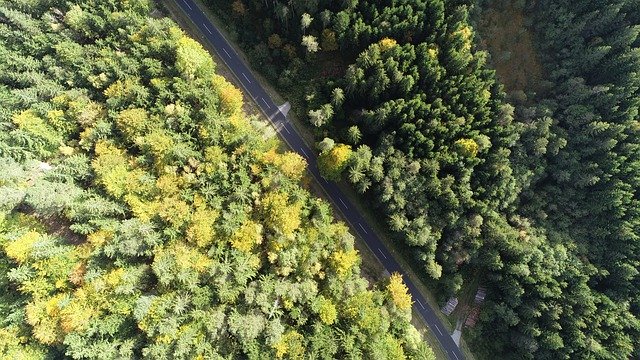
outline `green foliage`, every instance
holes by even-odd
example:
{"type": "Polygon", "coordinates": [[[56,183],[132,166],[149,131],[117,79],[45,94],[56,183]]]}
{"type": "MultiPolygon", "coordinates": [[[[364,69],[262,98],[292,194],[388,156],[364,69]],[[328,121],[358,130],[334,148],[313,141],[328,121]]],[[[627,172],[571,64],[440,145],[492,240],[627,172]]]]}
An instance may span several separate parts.
{"type": "MultiPolygon", "coordinates": [[[[408,317],[387,311],[384,300],[390,297],[383,283],[369,288],[360,275],[360,259],[345,225],[334,222],[329,206],[301,187],[306,161],[293,152],[281,153],[279,144],[264,133],[265,124],[255,124],[242,112],[242,93],[214,71],[214,62],[199,44],[185,35],[170,21],[149,16],[150,2],[94,0],[86,2],[15,1],[0,7],[0,170],[0,358],[155,359],[306,358],[310,353],[323,358],[375,357],[412,353],[405,338],[413,333],[408,317]],[[366,300],[366,314],[353,314],[353,296],[366,300]]],[[[327,118],[333,116],[330,102],[321,108],[327,118]]],[[[308,21],[309,28],[322,21],[308,21]]]]}

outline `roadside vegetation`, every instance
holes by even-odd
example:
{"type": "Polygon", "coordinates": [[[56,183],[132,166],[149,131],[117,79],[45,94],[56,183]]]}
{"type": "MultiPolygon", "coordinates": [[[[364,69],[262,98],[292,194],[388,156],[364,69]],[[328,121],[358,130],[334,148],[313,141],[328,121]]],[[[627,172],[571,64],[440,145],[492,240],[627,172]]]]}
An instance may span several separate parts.
{"type": "Polygon", "coordinates": [[[441,300],[460,293],[466,283],[480,283],[489,290],[477,327],[467,332],[478,355],[485,358],[616,359],[640,356],[640,312],[640,127],[638,122],[640,69],[638,0],[618,0],[610,2],[568,1],[454,1],[432,0],[406,1],[309,1],[209,0],[210,7],[229,25],[232,35],[246,50],[255,66],[294,101],[316,135],[326,177],[346,180],[374,206],[424,277],[434,284],[441,300]],[[470,18],[476,19],[483,31],[479,38],[475,33],[470,18]],[[464,278],[462,274],[482,274],[482,278],[464,278]],[[505,92],[490,67],[506,85],[505,92]],[[477,50],[484,45],[492,54],[477,50]]]}
{"type": "Polygon", "coordinates": [[[411,323],[411,299],[398,274],[372,285],[360,276],[360,259],[346,226],[333,219],[330,206],[301,187],[306,165],[301,155],[281,150],[282,146],[267,125],[244,115],[242,93],[217,74],[211,56],[167,18],[150,18],[151,2],[140,0],[96,0],[84,1],[0,1],[0,355],[1,359],[140,359],[224,359],[235,358],[332,359],[434,359],[433,355],[411,323]]]}

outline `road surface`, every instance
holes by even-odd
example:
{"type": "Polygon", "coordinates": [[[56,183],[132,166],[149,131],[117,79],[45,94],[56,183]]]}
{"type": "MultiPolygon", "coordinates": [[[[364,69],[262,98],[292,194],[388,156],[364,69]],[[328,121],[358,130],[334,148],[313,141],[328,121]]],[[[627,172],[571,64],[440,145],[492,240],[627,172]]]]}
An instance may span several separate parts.
{"type": "Polygon", "coordinates": [[[317,166],[317,159],[314,151],[306,145],[302,138],[264,89],[218,29],[213,25],[199,8],[192,0],[174,0],[197,27],[230,69],[252,99],[271,121],[276,130],[292,150],[296,151],[307,160],[309,171],[335,205],[339,208],[345,219],[364,241],[390,274],[394,272],[403,274],[403,278],[414,300],[414,307],[427,323],[449,358],[453,360],[463,360],[463,355],[444,326],[416,287],[404,273],[395,259],[381,241],[372,228],[344,195],[337,185],[322,178],[319,173],[317,166]]]}

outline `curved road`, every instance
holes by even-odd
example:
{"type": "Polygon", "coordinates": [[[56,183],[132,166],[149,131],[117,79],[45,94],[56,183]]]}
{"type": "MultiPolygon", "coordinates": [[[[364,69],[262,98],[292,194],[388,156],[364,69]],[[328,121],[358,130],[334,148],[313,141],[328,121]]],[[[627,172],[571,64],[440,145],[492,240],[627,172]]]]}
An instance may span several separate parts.
{"type": "Polygon", "coordinates": [[[380,240],[371,227],[335,184],[326,180],[320,176],[317,166],[317,159],[314,151],[307,146],[295,129],[264,89],[218,29],[213,25],[199,8],[192,0],[174,0],[197,27],[204,36],[213,46],[220,57],[230,69],[252,99],[267,116],[279,134],[289,146],[293,150],[297,152],[305,158],[309,164],[308,168],[315,179],[335,205],[339,208],[344,217],[380,261],[389,273],[395,272],[403,274],[403,278],[414,300],[413,306],[425,320],[449,358],[453,360],[464,360],[463,354],[427,302],[403,271],[390,252],[380,240]]]}

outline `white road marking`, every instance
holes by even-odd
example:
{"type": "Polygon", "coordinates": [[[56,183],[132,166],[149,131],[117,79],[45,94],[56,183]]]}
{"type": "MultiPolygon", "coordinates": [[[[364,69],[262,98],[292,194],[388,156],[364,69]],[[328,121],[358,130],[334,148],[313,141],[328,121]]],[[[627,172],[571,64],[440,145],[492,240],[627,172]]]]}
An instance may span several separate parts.
{"type": "Polygon", "coordinates": [[[346,209],[348,209],[348,207],[345,203],[340,197],[339,200],[346,209]]]}
{"type": "Polygon", "coordinates": [[[369,234],[368,233],[364,227],[363,227],[361,223],[358,223],[358,224],[365,234],[369,234]]]}
{"type": "Polygon", "coordinates": [[[416,299],[416,300],[422,309],[425,309],[424,305],[421,303],[419,299],[416,299]]]}
{"type": "Polygon", "coordinates": [[[183,0],[184,4],[190,9],[188,10],[193,10],[189,3],[186,2],[186,0],[183,0]]]}
{"type": "Polygon", "coordinates": [[[245,73],[242,73],[243,76],[250,85],[251,83],[251,82],[248,77],[247,77],[245,73]]]}
{"type": "Polygon", "coordinates": [[[269,109],[270,109],[270,105],[268,104],[264,98],[261,98],[264,103],[267,107],[269,109]]]}
{"type": "Polygon", "coordinates": [[[437,324],[435,326],[439,334],[442,336],[443,334],[437,324]]]}
{"type": "Polygon", "coordinates": [[[378,250],[385,259],[387,259],[387,257],[382,251],[379,247],[378,250]]]}
{"type": "Polygon", "coordinates": [[[231,58],[230,54],[227,52],[226,48],[223,48],[223,50],[228,57],[231,58]]]}
{"type": "Polygon", "coordinates": [[[455,352],[452,352],[452,353],[457,360],[459,359],[455,352]]]}
{"type": "Polygon", "coordinates": [[[287,133],[290,134],[291,134],[291,133],[286,126],[287,125],[283,126],[287,133]]]}
{"type": "Polygon", "coordinates": [[[213,34],[211,30],[210,30],[206,24],[207,23],[203,23],[203,25],[207,31],[211,34],[213,34]]]}
{"type": "Polygon", "coordinates": [[[304,150],[305,149],[301,148],[300,149],[304,156],[308,158],[308,156],[304,150]]]}

